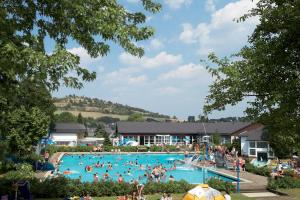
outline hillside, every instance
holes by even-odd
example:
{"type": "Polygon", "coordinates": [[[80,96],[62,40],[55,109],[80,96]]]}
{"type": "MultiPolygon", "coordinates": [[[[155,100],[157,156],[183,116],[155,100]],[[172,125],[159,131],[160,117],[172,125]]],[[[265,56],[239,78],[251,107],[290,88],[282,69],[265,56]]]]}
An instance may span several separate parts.
{"type": "Polygon", "coordinates": [[[171,118],[167,115],[163,115],[158,113],[151,112],[143,109],[117,103],[114,103],[110,101],[106,101],[96,98],[92,98],[81,96],[70,95],[62,98],[54,98],[54,103],[57,108],[57,113],[63,112],[65,111],[70,112],[75,115],[79,115],[77,114],[80,113],[85,117],[91,117],[96,118],[105,116],[114,117],[121,119],[121,120],[126,119],[130,115],[134,113],[141,113],[144,117],[168,119],[171,118]]]}

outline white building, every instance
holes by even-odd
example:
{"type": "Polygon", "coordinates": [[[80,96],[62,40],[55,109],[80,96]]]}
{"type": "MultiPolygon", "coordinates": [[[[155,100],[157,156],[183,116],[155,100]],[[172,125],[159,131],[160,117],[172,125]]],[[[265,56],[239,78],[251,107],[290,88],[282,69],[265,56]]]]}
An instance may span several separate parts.
{"type": "Polygon", "coordinates": [[[221,144],[229,143],[231,142],[232,134],[251,125],[251,123],[247,122],[202,122],[197,122],[193,123],[189,122],[182,123],[174,122],[125,122],[117,122],[116,129],[116,134],[119,136],[121,143],[125,141],[136,141],[140,145],[150,146],[153,145],[160,145],[164,144],[171,145],[180,145],[191,144],[195,141],[199,139],[203,139],[203,137],[208,136],[219,135],[221,140],[221,144]]]}
{"type": "Polygon", "coordinates": [[[83,124],[75,123],[56,123],[54,128],[50,131],[50,139],[56,143],[58,145],[74,146],[77,145],[78,141],[84,138],[84,137],[86,133],[86,129],[84,125],[83,124]]]}
{"type": "Polygon", "coordinates": [[[248,157],[256,158],[259,160],[267,160],[270,158],[274,158],[274,154],[268,142],[264,137],[264,126],[259,124],[252,124],[254,125],[247,127],[246,129],[240,130],[237,134],[236,132],[236,136],[240,137],[241,141],[241,154],[248,157]]]}

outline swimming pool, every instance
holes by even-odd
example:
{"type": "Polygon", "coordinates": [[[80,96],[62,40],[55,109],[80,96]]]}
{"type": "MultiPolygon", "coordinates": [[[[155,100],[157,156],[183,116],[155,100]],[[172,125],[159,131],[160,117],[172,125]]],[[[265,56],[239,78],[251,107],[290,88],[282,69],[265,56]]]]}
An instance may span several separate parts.
{"type": "Polygon", "coordinates": [[[72,155],[64,155],[61,160],[61,164],[58,169],[62,173],[69,169],[72,173],[63,175],[72,179],[78,179],[81,175],[81,181],[88,182],[92,182],[94,174],[97,172],[100,180],[107,169],[111,179],[117,181],[119,174],[121,174],[126,182],[129,182],[133,180],[138,180],[145,183],[147,179],[144,175],[147,168],[149,167],[153,168],[154,166],[161,165],[167,169],[166,177],[163,181],[168,181],[169,176],[172,175],[176,181],[184,180],[190,183],[203,183],[204,179],[215,177],[231,182],[236,181],[235,179],[218,174],[207,169],[203,171],[202,168],[188,166],[180,163],[176,162],[176,170],[172,169],[175,160],[179,159],[183,160],[184,156],[181,154],[96,154],[92,154],[78,155],[76,154],[72,155]],[[95,165],[99,160],[99,163],[104,163],[104,168],[96,168],[95,165]],[[86,172],[85,167],[88,165],[93,167],[93,172],[86,172]],[[112,165],[112,169],[108,169],[108,165],[109,161],[112,165]]]}

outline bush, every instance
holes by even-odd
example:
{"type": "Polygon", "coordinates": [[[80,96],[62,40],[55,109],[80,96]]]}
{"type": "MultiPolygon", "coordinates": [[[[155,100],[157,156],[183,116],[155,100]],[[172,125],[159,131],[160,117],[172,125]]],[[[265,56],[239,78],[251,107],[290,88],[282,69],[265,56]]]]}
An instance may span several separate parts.
{"type": "MultiPolygon", "coordinates": [[[[63,146],[49,145],[41,152],[43,153],[46,151],[48,151],[50,155],[52,155],[57,152],[88,152],[93,151],[93,147],[91,146],[73,146],[75,147],[67,146],[63,146]]],[[[126,146],[114,147],[110,145],[105,145],[104,144],[103,149],[105,152],[110,152],[115,149],[120,149],[122,153],[123,152],[138,152],[136,151],[143,152],[147,152],[148,150],[148,148],[146,146],[142,146],[145,148],[140,148],[136,146],[126,146]]],[[[151,146],[149,149],[152,152],[160,152],[165,151],[176,152],[179,150],[175,147],[177,146],[169,145],[163,146],[165,147],[153,145],[155,146],[151,146]]]]}
{"type": "Polygon", "coordinates": [[[43,152],[48,151],[50,155],[52,155],[57,152],[89,152],[93,150],[93,147],[91,146],[73,146],[75,147],[67,146],[60,146],[52,145],[48,145],[43,151],[43,152]]]}
{"type": "Polygon", "coordinates": [[[276,190],[280,188],[286,189],[299,188],[300,188],[300,179],[298,178],[291,177],[289,176],[284,176],[286,177],[282,177],[275,179],[269,178],[268,181],[268,189],[271,189],[276,190]]]}
{"type": "MultiPolygon", "coordinates": [[[[31,192],[35,198],[61,198],[69,196],[83,196],[88,193],[92,196],[118,196],[128,194],[130,194],[137,189],[132,184],[126,183],[118,184],[120,183],[109,181],[101,181],[97,183],[82,183],[78,180],[74,180],[63,177],[56,178],[48,179],[40,183],[37,179],[31,180],[31,192]]],[[[152,194],[165,192],[168,193],[185,193],[195,186],[184,181],[176,181],[174,182],[160,183],[150,182],[146,183],[143,192],[145,194],[152,194]]],[[[5,180],[1,179],[0,182],[0,194],[7,193],[7,189],[12,186],[5,180]]]]}
{"type": "Polygon", "coordinates": [[[259,167],[261,168],[256,167],[250,163],[246,163],[245,167],[248,172],[263,176],[267,176],[268,177],[270,176],[270,172],[271,172],[269,168],[267,167],[259,167]]]}
{"type": "Polygon", "coordinates": [[[207,183],[209,186],[217,190],[221,191],[225,191],[229,193],[235,192],[235,185],[234,187],[233,183],[224,181],[220,179],[212,178],[210,178],[207,183]]]}

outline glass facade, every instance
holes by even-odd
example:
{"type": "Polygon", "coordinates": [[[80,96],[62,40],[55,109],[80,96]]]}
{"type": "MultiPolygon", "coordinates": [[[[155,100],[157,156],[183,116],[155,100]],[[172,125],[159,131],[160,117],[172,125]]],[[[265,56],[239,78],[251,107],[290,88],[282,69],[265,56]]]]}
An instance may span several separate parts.
{"type": "Polygon", "coordinates": [[[274,157],[274,154],[271,147],[269,146],[268,142],[264,141],[249,141],[249,156],[253,156],[257,157],[257,154],[260,153],[267,153],[268,155],[268,157],[274,157]]]}

